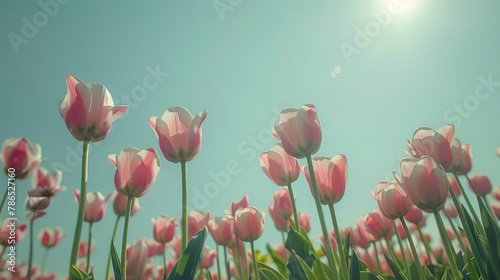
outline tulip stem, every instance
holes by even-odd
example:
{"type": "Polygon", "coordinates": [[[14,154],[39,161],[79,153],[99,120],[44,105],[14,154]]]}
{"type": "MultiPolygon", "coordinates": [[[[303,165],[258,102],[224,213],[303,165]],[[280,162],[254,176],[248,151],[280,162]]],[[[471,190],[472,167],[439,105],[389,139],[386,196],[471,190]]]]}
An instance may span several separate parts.
{"type": "Polygon", "coordinates": [[[333,225],[338,246],[338,252],[340,257],[341,265],[341,272],[344,280],[345,279],[349,279],[350,275],[348,271],[346,257],[344,253],[344,246],[340,233],[339,229],[335,212],[334,205],[332,204],[328,204],[329,208],[333,225]]]}
{"type": "Polygon", "coordinates": [[[2,218],[3,210],[5,205],[8,193],[8,189],[7,187],[1,203],[0,210],[0,221],[2,218]]]}
{"type": "Polygon", "coordinates": [[[254,279],[259,280],[259,273],[257,269],[257,264],[255,250],[254,245],[254,241],[252,241],[250,242],[251,246],[253,262],[253,267],[254,275],[255,275],[254,279]]]}
{"type": "Polygon", "coordinates": [[[295,198],[293,190],[291,183],[289,183],[288,186],[288,188],[291,200],[293,212],[295,225],[297,231],[300,233],[299,215],[298,214],[296,206],[295,198]]]}
{"type": "Polygon", "coordinates": [[[188,235],[188,227],[187,206],[188,202],[187,191],[187,170],[186,161],[182,160],[181,163],[182,188],[182,232],[181,251],[182,253],[185,249],[187,245],[188,235]]]}
{"type": "MultiPolygon", "coordinates": [[[[453,173],[454,176],[456,180],[466,202],[477,224],[477,227],[485,237],[485,233],[482,226],[480,225],[482,225],[479,218],[468,197],[456,173],[453,173]]],[[[467,174],[465,174],[466,179],[468,180],[470,185],[472,185],[469,178],[467,174]]]]}
{"type": "Polygon", "coordinates": [[[69,275],[71,275],[71,269],[73,265],[76,265],[78,251],[81,235],[83,222],[85,211],[87,190],[86,190],[88,178],[88,165],[89,139],[84,139],[83,144],[82,165],[81,176],[80,199],[77,218],[76,227],[73,240],[70,262],[69,271],[69,275]]]}
{"type": "MultiPolygon", "coordinates": [[[[422,266],[420,263],[419,257],[417,253],[415,245],[412,238],[411,234],[405,221],[403,217],[399,217],[400,220],[406,233],[407,237],[413,256],[414,262],[416,263],[417,271],[420,280],[421,279],[426,279],[423,271],[422,266]]],[[[462,278],[458,278],[456,279],[460,279],[462,278]]]]}
{"type": "MultiPolygon", "coordinates": [[[[376,263],[377,263],[378,273],[382,273],[381,265],[380,263],[378,251],[376,244],[376,243],[374,240],[372,243],[374,248],[376,263]]],[[[368,253],[368,257],[370,256],[368,253]]]]}
{"type": "Polygon", "coordinates": [[[163,262],[164,271],[163,272],[163,280],[166,280],[167,278],[167,268],[165,250],[166,252],[166,244],[167,243],[163,244],[162,254],[163,262]]]}
{"type": "MultiPolygon", "coordinates": [[[[111,263],[111,248],[109,254],[108,258],[107,267],[106,269],[105,280],[107,280],[109,279],[109,275],[111,263]]],[[[117,216],[115,223],[112,237],[112,241],[111,242],[113,243],[115,238],[119,222],[121,216],[117,216]]]]}
{"type": "Polygon", "coordinates": [[[46,250],[44,252],[41,265],[40,271],[40,275],[43,275],[45,268],[44,270],[46,263],[48,257],[49,249],[50,248],[46,248],[46,250]]]}
{"type": "Polygon", "coordinates": [[[311,181],[312,188],[313,190],[315,203],[320,221],[322,232],[325,242],[325,253],[327,257],[329,265],[333,270],[338,277],[338,272],[336,267],[336,263],[331,255],[333,251],[328,232],[326,226],[323,212],[320,201],[319,195],[319,191],[317,186],[316,181],[311,155],[307,153],[306,157],[311,181]]]}
{"type": "Polygon", "coordinates": [[[437,258],[430,248],[430,247],[425,236],[422,231],[422,229],[420,225],[416,224],[418,233],[419,233],[420,239],[421,239],[425,249],[427,255],[429,259],[429,264],[432,264],[432,256],[436,257],[437,260],[437,258]]]}
{"type": "Polygon", "coordinates": [[[127,204],[125,216],[125,220],[123,232],[122,246],[121,257],[121,271],[123,279],[124,280],[126,280],[126,249],[128,233],[128,229],[130,216],[131,208],[132,204],[133,196],[129,195],[127,199],[127,204]]]}
{"type": "MultiPolygon", "coordinates": [[[[219,246],[220,245],[216,244],[216,255],[217,267],[217,271],[218,279],[222,279],[220,263],[219,246]]],[[[167,278],[163,279],[165,280],[167,278]]]]}
{"type": "MultiPolygon", "coordinates": [[[[231,278],[230,269],[230,265],[228,261],[227,252],[227,248],[226,246],[222,246],[224,247],[224,259],[225,267],[227,278],[227,280],[230,280],[231,278]]],[[[221,277],[220,279],[222,279],[221,277]]]]}
{"type": "Polygon", "coordinates": [[[393,220],[393,224],[397,238],[399,247],[400,247],[401,252],[405,268],[406,268],[407,275],[410,276],[408,263],[407,260],[405,251],[403,245],[402,240],[397,227],[395,220],[393,220]]]}
{"type": "Polygon", "coordinates": [[[466,248],[464,243],[461,237],[460,236],[458,231],[451,218],[446,211],[443,211],[454,233],[460,244],[460,246],[463,252],[465,252],[466,248]]]}
{"type": "Polygon", "coordinates": [[[455,279],[462,279],[461,273],[459,271],[456,265],[454,249],[450,246],[451,244],[448,239],[444,226],[441,216],[439,214],[439,210],[435,209],[433,209],[433,213],[435,217],[437,224],[446,252],[448,258],[448,262],[451,268],[451,270],[452,274],[455,279]]]}
{"type": "Polygon", "coordinates": [[[28,265],[27,280],[30,280],[32,275],[32,269],[33,249],[33,234],[34,230],[33,229],[35,213],[33,211],[31,217],[29,224],[30,231],[29,232],[29,258],[28,265]]]}
{"type": "Polygon", "coordinates": [[[93,222],[90,222],[89,225],[89,231],[88,238],[87,249],[86,272],[89,273],[90,273],[89,268],[90,268],[90,264],[91,248],[92,229],[93,222]]]}

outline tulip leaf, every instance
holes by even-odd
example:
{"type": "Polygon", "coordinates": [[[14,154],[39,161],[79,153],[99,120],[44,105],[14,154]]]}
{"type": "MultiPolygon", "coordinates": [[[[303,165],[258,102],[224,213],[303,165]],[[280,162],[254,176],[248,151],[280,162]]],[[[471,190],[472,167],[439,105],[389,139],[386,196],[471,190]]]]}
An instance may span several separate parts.
{"type": "Polygon", "coordinates": [[[123,279],[121,269],[121,263],[115,248],[114,243],[112,240],[111,244],[111,248],[110,250],[114,275],[115,280],[121,280],[123,279]]]}
{"type": "MultiPolygon", "coordinates": [[[[388,263],[391,269],[394,274],[396,280],[407,280],[407,278],[401,273],[396,265],[391,259],[390,257],[384,254],[384,256],[388,263]]],[[[413,278],[412,276],[412,279],[418,279],[418,275],[417,278],[413,278]]]]}
{"type": "Polygon", "coordinates": [[[470,232],[470,237],[467,233],[467,238],[471,247],[477,249],[478,253],[474,253],[474,258],[473,258],[482,274],[483,279],[488,279],[487,267],[485,263],[486,258],[484,250],[481,242],[475,227],[475,225],[470,215],[462,203],[461,205],[461,209],[464,215],[467,225],[466,225],[470,232]]]}
{"type": "Polygon", "coordinates": [[[381,276],[377,275],[372,272],[368,271],[361,271],[360,274],[360,279],[363,280],[385,280],[385,278],[381,276]]]}
{"type": "Polygon", "coordinates": [[[292,228],[290,228],[287,239],[285,243],[285,247],[291,252],[293,252],[302,258],[307,264],[311,268],[314,261],[316,257],[310,250],[310,245],[307,239],[300,234],[292,228]]]}
{"type": "Polygon", "coordinates": [[[492,218],[489,211],[488,211],[481,198],[478,195],[477,198],[481,214],[481,217],[486,235],[487,240],[488,260],[488,271],[489,275],[495,275],[494,279],[500,279],[500,272],[498,264],[500,264],[500,233],[497,226],[495,222],[492,218]]]}
{"type": "Polygon", "coordinates": [[[259,273],[260,278],[263,279],[264,277],[270,280],[286,280],[286,278],[281,274],[273,268],[261,262],[258,262],[257,265],[258,265],[259,273]]]}
{"type": "MultiPolygon", "coordinates": [[[[286,261],[275,251],[271,248],[269,244],[266,245],[269,254],[274,263],[282,275],[286,273],[286,261]]],[[[285,253],[286,255],[286,250],[285,253]]]]}
{"type": "Polygon", "coordinates": [[[339,249],[343,249],[345,258],[347,263],[347,266],[349,266],[348,262],[350,258],[349,259],[350,241],[350,231],[348,231],[344,242],[342,246],[344,247],[339,249]]]}
{"type": "MultiPolygon", "coordinates": [[[[350,259],[350,279],[353,280],[361,280],[359,260],[355,251],[356,250],[352,250],[352,253],[350,259]]],[[[348,238],[346,238],[346,242],[349,242],[348,238]]],[[[348,236],[349,238],[349,234],[348,232],[348,236]]]]}
{"type": "Polygon", "coordinates": [[[319,259],[316,259],[313,263],[313,270],[317,278],[323,280],[332,280],[335,278],[331,269],[324,263],[319,259]]]}
{"type": "Polygon", "coordinates": [[[194,279],[197,271],[201,263],[203,252],[203,248],[207,235],[207,230],[205,226],[204,228],[196,233],[191,239],[188,243],[186,248],[183,252],[167,279],[171,280],[194,279]]]}
{"type": "Polygon", "coordinates": [[[297,254],[295,254],[295,251],[292,251],[288,261],[287,267],[290,269],[291,274],[289,279],[294,280],[318,280],[316,276],[311,269],[307,263],[297,254]]]}
{"type": "Polygon", "coordinates": [[[71,279],[86,280],[90,280],[95,278],[86,272],[83,270],[82,270],[74,265],[72,265],[71,270],[71,279]]]}

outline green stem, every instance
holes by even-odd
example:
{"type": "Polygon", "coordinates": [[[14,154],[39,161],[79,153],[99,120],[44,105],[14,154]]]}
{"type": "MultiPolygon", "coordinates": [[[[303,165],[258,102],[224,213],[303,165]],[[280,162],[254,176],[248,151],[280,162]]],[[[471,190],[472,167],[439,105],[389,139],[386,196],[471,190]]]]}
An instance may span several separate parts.
{"type": "Polygon", "coordinates": [[[91,250],[91,246],[92,228],[93,222],[90,222],[89,225],[88,243],[87,246],[87,255],[86,272],[89,273],[91,272],[89,270],[90,266],[90,262],[91,250]]]}
{"type": "MultiPolygon", "coordinates": [[[[422,266],[419,259],[416,248],[413,241],[411,234],[403,217],[399,218],[403,226],[406,233],[408,242],[409,242],[410,246],[413,256],[414,262],[416,263],[417,271],[419,279],[426,279],[424,273],[422,269],[422,266]]],[[[456,279],[460,279],[462,278],[458,278],[456,279]]]]}
{"type": "MultiPolygon", "coordinates": [[[[402,264],[400,259],[397,256],[388,237],[384,237],[384,240],[386,244],[386,246],[389,252],[389,254],[396,264],[400,270],[401,271],[403,270],[404,264],[402,264]]],[[[381,243],[382,245],[382,242],[381,243]]]]}
{"type": "Polygon", "coordinates": [[[0,210],[0,220],[1,220],[3,212],[4,207],[6,202],[8,191],[8,187],[7,187],[1,203],[0,210]]]}
{"type": "MultiPolygon", "coordinates": [[[[453,173],[454,176],[456,180],[466,202],[468,207],[470,210],[477,224],[477,227],[482,234],[485,235],[484,230],[481,225],[483,225],[482,224],[478,216],[469,199],[467,194],[464,189],[456,173],[453,173]]],[[[464,175],[469,182],[470,185],[470,180],[467,174],[464,175]]]]}
{"type": "MultiPolygon", "coordinates": [[[[107,267],[106,269],[105,280],[107,280],[109,279],[109,275],[111,263],[111,248],[109,254],[108,258],[107,267]]],[[[114,241],[116,234],[120,218],[121,218],[121,216],[117,216],[115,223],[112,237],[112,241],[110,242],[114,243],[114,241]]]]}
{"type": "Polygon", "coordinates": [[[86,198],[87,190],[86,190],[88,178],[88,160],[89,144],[89,140],[85,139],[83,143],[82,165],[81,178],[80,199],[76,227],[73,240],[70,262],[69,271],[69,275],[71,275],[71,271],[72,265],[76,265],[78,251],[81,235],[84,216],[85,212],[86,202],[86,198]]]}
{"type": "Polygon", "coordinates": [[[319,195],[319,191],[317,186],[316,181],[311,155],[310,154],[306,155],[306,156],[311,183],[314,195],[314,198],[316,207],[320,221],[322,232],[325,242],[325,253],[327,257],[329,265],[338,277],[338,273],[335,261],[333,260],[332,253],[333,251],[328,232],[326,227],[325,220],[322,207],[321,206],[319,195]]]}
{"type": "Polygon", "coordinates": [[[162,254],[163,260],[163,265],[164,269],[163,276],[163,280],[166,280],[167,278],[167,268],[165,250],[166,246],[165,245],[167,244],[163,244],[163,250],[162,254]]]}
{"type": "Polygon", "coordinates": [[[217,267],[217,271],[218,279],[222,279],[220,263],[220,261],[219,246],[217,243],[216,248],[216,255],[217,267]]]}
{"type": "Polygon", "coordinates": [[[465,253],[466,248],[464,243],[461,237],[460,236],[458,231],[451,218],[446,211],[443,211],[455,235],[459,242],[463,252],[465,253]]]}
{"type": "Polygon", "coordinates": [[[288,186],[288,188],[291,200],[293,210],[294,220],[296,229],[300,234],[300,228],[298,211],[297,210],[295,200],[293,189],[291,183],[289,183],[288,186]]]}
{"type": "Polygon", "coordinates": [[[41,265],[40,271],[40,275],[43,275],[44,273],[46,262],[48,257],[49,249],[50,248],[46,248],[46,250],[44,252],[41,265]]]}
{"type": "Polygon", "coordinates": [[[252,253],[253,264],[253,268],[254,274],[255,275],[254,279],[259,280],[259,274],[257,268],[256,253],[255,255],[254,241],[250,241],[252,253]]]}
{"type": "Polygon", "coordinates": [[[28,265],[27,280],[30,280],[32,275],[31,270],[32,272],[32,268],[33,250],[33,235],[34,229],[33,231],[34,219],[35,214],[33,211],[31,217],[29,224],[30,229],[29,234],[29,256],[28,265]]]}
{"type": "MultiPolygon", "coordinates": [[[[375,257],[377,264],[378,272],[381,273],[382,273],[381,265],[380,263],[378,251],[376,244],[376,242],[374,241],[372,242],[370,243],[372,243],[374,247],[375,257]]],[[[368,256],[370,256],[369,253],[368,256]]]]}
{"type": "Polygon", "coordinates": [[[401,237],[398,230],[395,220],[393,220],[393,224],[397,238],[398,244],[400,248],[403,259],[405,269],[406,267],[407,276],[410,276],[409,272],[409,268],[408,263],[406,257],[406,253],[405,253],[401,237]]]}
{"type": "Polygon", "coordinates": [[[434,252],[431,250],[426,238],[422,231],[422,228],[419,226],[421,225],[416,224],[419,235],[421,240],[424,245],[425,250],[429,259],[429,264],[432,264],[432,256],[436,257],[437,260],[437,256],[435,256],[434,252]]]}
{"type": "MultiPolygon", "coordinates": [[[[237,243],[233,249],[232,252],[233,256],[233,260],[238,269],[238,275],[240,279],[244,279],[243,273],[243,269],[241,259],[239,250],[239,246],[238,241],[236,241],[237,243]]],[[[236,238],[238,238],[237,235],[236,238]]]]}
{"type": "Polygon", "coordinates": [[[446,252],[448,258],[448,262],[451,268],[451,270],[452,274],[455,279],[462,279],[461,273],[459,271],[456,265],[455,258],[455,254],[453,249],[448,239],[444,226],[441,216],[440,217],[439,212],[437,209],[433,209],[433,213],[435,217],[437,224],[446,252]]]}
{"type": "Polygon", "coordinates": [[[127,205],[125,217],[125,221],[124,226],[122,243],[121,260],[121,271],[123,279],[124,280],[126,280],[126,249],[128,233],[128,229],[130,216],[131,208],[132,204],[133,196],[129,195],[127,201],[127,205]]]}
{"type": "Polygon", "coordinates": [[[230,265],[228,261],[227,252],[227,248],[226,246],[222,246],[224,247],[224,258],[225,268],[226,272],[227,280],[230,280],[231,279],[230,270],[230,265]]]}
{"type": "Polygon", "coordinates": [[[340,233],[339,229],[335,212],[334,205],[332,204],[328,204],[329,208],[333,225],[338,246],[338,252],[340,257],[341,265],[340,269],[343,277],[343,279],[349,279],[350,275],[348,271],[346,257],[344,254],[344,246],[340,233]]]}
{"type": "Polygon", "coordinates": [[[187,189],[187,170],[186,161],[181,161],[181,165],[182,187],[182,240],[181,251],[183,252],[185,249],[187,245],[188,237],[188,218],[187,214],[188,210],[187,208],[188,204],[187,189]]]}

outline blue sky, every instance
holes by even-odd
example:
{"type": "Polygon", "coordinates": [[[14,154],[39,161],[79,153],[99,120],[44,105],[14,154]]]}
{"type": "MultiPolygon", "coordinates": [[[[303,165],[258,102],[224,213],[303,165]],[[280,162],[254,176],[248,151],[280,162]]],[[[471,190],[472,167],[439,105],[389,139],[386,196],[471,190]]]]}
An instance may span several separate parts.
{"type": "MultiPolygon", "coordinates": [[[[77,210],[71,190],[80,187],[80,161],[81,145],[68,132],[56,106],[66,93],[65,76],[71,74],[87,82],[98,82],[106,85],[118,105],[130,105],[129,113],[113,124],[112,132],[103,142],[91,146],[88,189],[107,195],[113,191],[114,168],[106,157],[130,146],[140,148],[153,147],[159,152],[158,142],[147,120],[149,116],[161,116],[166,108],[177,105],[185,106],[193,115],[208,108],[208,115],[203,125],[203,145],[200,153],[188,166],[190,206],[221,216],[233,201],[248,195],[252,205],[266,210],[278,188],[272,184],[260,169],[258,155],[277,142],[269,135],[269,128],[276,123],[278,111],[311,103],[316,105],[323,130],[322,146],[317,155],[328,156],[345,153],[349,164],[349,178],[345,196],[336,206],[340,227],[349,225],[376,206],[369,194],[380,180],[386,180],[405,155],[405,142],[419,126],[439,127],[447,123],[456,124],[456,137],[472,146],[474,156],[472,172],[487,174],[495,186],[499,181],[499,159],[495,154],[500,142],[499,126],[500,84],[498,27],[500,23],[497,13],[500,4],[494,1],[456,3],[449,1],[358,1],[287,2],[283,1],[158,1],[138,2],[41,0],[17,2],[9,1],[0,3],[1,61],[3,120],[0,138],[24,137],[41,145],[46,168],[60,168],[64,173],[62,183],[68,190],[57,195],[52,201],[46,217],[35,222],[35,233],[43,226],[63,226],[67,238],[51,252],[47,270],[66,272],[66,266],[54,260],[65,260],[70,251],[77,210]],[[226,186],[214,179],[229,166],[235,170],[226,186]],[[219,186],[212,197],[199,195],[215,185],[219,186]],[[143,79],[150,79],[155,85],[145,89],[143,79]]],[[[131,219],[129,243],[138,237],[152,238],[151,218],[163,214],[180,218],[180,165],[172,164],[161,157],[161,170],[149,193],[139,200],[144,209],[131,219]]],[[[93,227],[97,249],[92,257],[97,275],[102,275],[114,219],[113,210],[109,206],[105,218],[93,227]]],[[[313,215],[312,237],[320,233],[313,201],[306,180],[301,176],[294,186],[299,210],[313,215]]],[[[266,242],[276,243],[282,240],[269,217],[263,237],[255,245],[264,250],[266,242]]],[[[18,181],[18,217],[24,216],[23,203],[32,181],[18,181]]],[[[18,246],[18,260],[27,260],[27,241],[18,246]]],[[[43,251],[37,243],[34,259],[39,264],[43,251]]]]}

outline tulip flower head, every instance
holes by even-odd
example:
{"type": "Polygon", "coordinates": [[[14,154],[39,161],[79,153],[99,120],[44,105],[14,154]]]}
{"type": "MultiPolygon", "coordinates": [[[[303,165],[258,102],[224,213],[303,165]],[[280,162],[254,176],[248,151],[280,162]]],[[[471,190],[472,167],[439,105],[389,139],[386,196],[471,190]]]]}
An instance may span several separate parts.
{"type": "MultiPolygon", "coordinates": [[[[110,196],[105,197],[99,192],[90,192],[86,194],[86,204],[84,218],[84,222],[95,222],[100,221],[103,217],[106,211],[106,206],[110,196]]],[[[79,190],[73,190],[74,197],[78,205],[80,202],[80,194],[79,190]]]]}
{"type": "Polygon", "coordinates": [[[307,232],[309,232],[311,228],[311,223],[310,221],[311,217],[309,214],[300,212],[298,213],[299,217],[299,223],[300,227],[304,229],[307,232]]]}
{"type": "Polygon", "coordinates": [[[150,117],[149,122],[159,141],[160,148],[165,158],[169,161],[174,163],[178,163],[182,161],[186,162],[191,160],[197,155],[201,148],[202,140],[202,124],[207,115],[207,110],[204,110],[194,117],[191,114],[188,110],[180,106],[175,106],[167,109],[164,113],[161,118],[157,117],[150,117]]]}
{"type": "Polygon", "coordinates": [[[399,183],[395,182],[391,183],[387,182],[379,182],[377,186],[377,192],[374,197],[378,204],[381,211],[384,216],[390,219],[396,219],[404,216],[409,212],[413,205],[410,199],[399,183]]]}
{"type": "Polygon", "coordinates": [[[287,188],[281,188],[280,190],[274,193],[274,208],[276,212],[276,214],[282,218],[286,219],[290,219],[291,218],[293,214],[291,197],[287,188]]]}
{"type": "Polygon", "coordinates": [[[473,156],[470,145],[468,144],[466,144],[462,146],[462,150],[464,154],[464,161],[461,167],[457,170],[456,171],[457,175],[464,175],[471,171],[472,165],[472,160],[473,156]]]}
{"type": "Polygon", "coordinates": [[[289,222],[288,220],[277,215],[274,204],[270,204],[268,210],[270,215],[275,225],[276,229],[281,232],[287,232],[289,228],[289,222]]]}
{"type": "Polygon", "coordinates": [[[234,224],[231,220],[226,217],[214,217],[208,221],[208,229],[216,244],[223,246],[227,246],[234,242],[234,224]]]}
{"type": "Polygon", "coordinates": [[[238,210],[240,208],[245,208],[250,206],[249,198],[246,194],[240,201],[236,201],[232,202],[231,207],[231,215],[234,216],[237,209],[238,210]]]}
{"type": "Polygon", "coordinates": [[[56,229],[48,228],[42,228],[39,233],[39,239],[42,246],[46,248],[52,248],[58,245],[63,238],[64,238],[63,231],[61,228],[54,228],[56,229]]]}
{"type": "MultiPolygon", "coordinates": [[[[111,198],[113,202],[113,207],[114,213],[118,216],[125,216],[126,214],[127,201],[128,199],[127,197],[121,194],[116,191],[115,190],[111,196],[111,198]]],[[[137,198],[132,199],[132,205],[131,209],[130,216],[132,216],[141,209],[139,202],[137,198]]]]}
{"type": "Polygon", "coordinates": [[[448,169],[451,165],[453,160],[451,144],[455,130],[454,125],[446,125],[437,130],[426,127],[418,128],[414,133],[411,142],[407,140],[407,154],[412,157],[418,159],[425,155],[432,157],[434,161],[443,166],[444,169],[448,171],[448,169]]]}
{"type": "Polygon", "coordinates": [[[77,78],[70,75],[68,75],[66,79],[68,89],[66,97],[59,102],[58,107],[61,115],[69,131],[76,140],[81,141],[88,140],[91,142],[96,142],[101,141],[106,138],[111,128],[112,123],[122,116],[127,110],[129,106],[115,106],[111,95],[104,85],[97,83],[85,83],[77,78]]]}
{"type": "Polygon", "coordinates": [[[169,243],[174,238],[176,230],[177,222],[178,221],[174,218],[169,219],[168,217],[164,215],[160,215],[157,220],[152,219],[152,223],[154,224],[153,231],[153,236],[156,242],[163,244],[169,243]]]}
{"type": "Polygon", "coordinates": [[[392,231],[394,230],[393,225],[391,220],[385,217],[382,213],[379,208],[378,208],[364,216],[364,224],[366,231],[373,235],[376,241],[386,236],[390,236],[392,231]]]}
{"type": "Polygon", "coordinates": [[[15,174],[16,179],[24,179],[30,175],[38,167],[42,160],[41,149],[40,145],[29,142],[26,138],[8,138],[3,143],[0,158],[4,166],[4,170],[7,175],[13,173],[15,174]],[[12,167],[15,171],[13,172],[9,172],[12,167]]]}
{"type": "Polygon", "coordinates": [[[263,171],[269,178],[272,182],[279,186],[286,186],[296,181],[300,173],[300,167],[298,163],[297,159],[287,153],[283,148],[281,144],[275,144],[269,151],[261,154],[260,159],[260,164],[263,171]]]}
{"type": "Polygon", "coordinates": [[[236,210],[234,217],[235,229],[236,234],[239,239],[246,242],[251,242],[256,240],[260,238],[263,232],[265,224],[265,212],[254,207],[247,207],[236,210]]]}
{"type": "Polygon", "coordinates": [[[321,144],[322,136],[321,125],[320,125],[315,106],[311,104],[307,104],[298,109],[295,108],[283,109],[279,117],[279,122],[277,126],[274,126],[273,131],[274,136],[281,141],[284,149],[288,154],[298,159],[304,158],[307,155],[314,155],[319,149],[321,144]]]}
{"type": "Polygon", "coordinates": [[[490,193],[492,189],[492,185],[488,177],[484,175],[478,174],[474,174],[469,178],[470,180],[469,187],[473,190],[475,194],[479,196],[483,196],[490,193]]]}
{"type": "Polygon", "coordinates": [[[146,272],[146,265],[148,248],[144,240],[136,240],[135,245],[131,248],[127,257],[126,271],[127,279],[143,279],[146,272]]]}
{"type": "Polygon", "coordinates": [[[208,223],[210,219],[210,210],[206,213],[199,211],[194,211],[190,213],[189,212],[188,221],[188,236],[190,240],[196,233],[204,228],[208,223]]]}
{"type": "Polygon", "coordinates": [[[134,148],[124,148],[117,157],[113,154],[108,156],[108,159],[115,165],[116,169],[114,179],[115,187],[117,192],[125,196],[132,196],[136,198],[140,197],[146,194],[155,180],[160,168],[160,160],[156,151],[152,148],[141,150],[134,148]]]}
{"type": "Polygon", "coordinates": [[[12,233],[8,224],[12,222],[8,220],[4,220],[1,225],[0,230],[0,245],[7,248],[12,245],[13,240],[15,244],[18,244],[24,238],[27,227],[27,225],[25,224],[18,224],[16,225],[14,238],[10,237],[13,232],[12,233]]]}
{"type": "MultiPolygon", "coordinates": [[[[324,157],[316,157],[312,159],[313,166],[321,204],[325,205],[330,204],[334,204],[341,200],[345,192],[347,180],[347,158],[343,155],[337,155],[332,158],[324,157]]],[[[302,166],[301,169],[309,184],[312,195],[314,196],[313,186],[311,182],[311,177],[307,166],[302,166]]]]}
{"type": "Polygon", "coordinates": [[[500,186],[497,186],[492,192],[492,196],[498,201],[500,201],[500,186]]]}
{"type": "Polygon", "coordinates": [[[54,170],[50,172],[46,169],[41,167],[36,171],[32,181],[33,189],[28,191],[28,195],[34,197],[46,197],[50,198],[54,196],[58,192],[67,188],[60,186],[62,174],[61,170],[54,170]]]}

